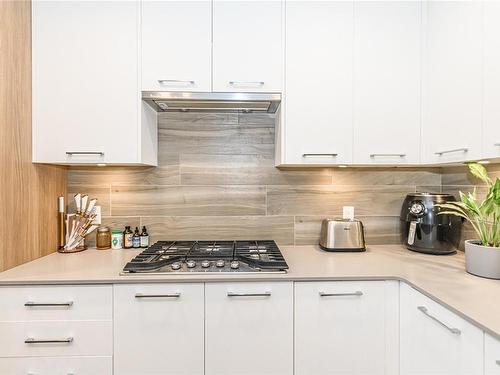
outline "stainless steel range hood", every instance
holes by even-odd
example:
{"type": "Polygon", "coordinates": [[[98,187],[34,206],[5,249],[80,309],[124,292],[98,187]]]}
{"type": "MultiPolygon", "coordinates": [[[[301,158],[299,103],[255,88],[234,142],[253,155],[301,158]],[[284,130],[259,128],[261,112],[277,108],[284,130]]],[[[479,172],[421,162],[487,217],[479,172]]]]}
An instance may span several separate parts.
{"type": "Polygon", "coordinates": [[[151,91],[142,91],[142,99],[158,112],[241,112],[248,113],[252,112],[267,113],[275,113],[280,104],[281,98],[281,94],[277,93],[233,93],[177,92],[151,91]]]}

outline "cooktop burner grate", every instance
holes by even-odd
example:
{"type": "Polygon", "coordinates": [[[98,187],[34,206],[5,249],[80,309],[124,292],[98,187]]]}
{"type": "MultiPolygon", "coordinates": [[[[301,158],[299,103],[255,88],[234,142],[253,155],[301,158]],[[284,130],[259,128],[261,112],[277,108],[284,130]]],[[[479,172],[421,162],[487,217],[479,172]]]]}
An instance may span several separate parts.
{"type": "Polygon", "coordinates": [[[158,241],[127,263],[124,269],[124,273],[148,272],[181,272],[185,271],[194,272],[257,272],[261,271],[282,272],[287,270],[288,266],[277,244],[272,240],[249,240],[245,241],[158,241]]]}

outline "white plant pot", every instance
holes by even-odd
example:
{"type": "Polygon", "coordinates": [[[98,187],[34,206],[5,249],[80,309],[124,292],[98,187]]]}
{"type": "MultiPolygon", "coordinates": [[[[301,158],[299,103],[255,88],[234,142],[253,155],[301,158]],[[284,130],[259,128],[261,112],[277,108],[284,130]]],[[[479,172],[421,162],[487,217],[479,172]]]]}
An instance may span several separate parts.
{"type": "Polygon", "coordinates": [[[465,252],[466,268],[467,272],[477,276],[494,279],[500,279],[500,248],[498,247],[482,246],[480,241],[474,240],[465,240],[465,252]]]}

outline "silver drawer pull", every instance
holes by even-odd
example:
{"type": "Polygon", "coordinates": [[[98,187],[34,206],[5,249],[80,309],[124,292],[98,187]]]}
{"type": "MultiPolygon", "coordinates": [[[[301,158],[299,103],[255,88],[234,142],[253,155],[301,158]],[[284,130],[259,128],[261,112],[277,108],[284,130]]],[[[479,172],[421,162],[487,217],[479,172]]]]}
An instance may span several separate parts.
{"type": "Polygon", "coordinates": [[[441,321],[435,317],[433,315],[429,314],[428,309],[424,306],[419,306],[416,308],[433,320],[452,333],[452,334],[461,335],[461,330],[457,328],[451,327],[441,321]]]}
{"type": "Polygon", "coordinates": [[[306,157],[336,157],[339,155],[336,153],[305,153],[301,156],[306,157]]]}
{"type": "Polygon", "coordinates": [[[267,292],[259,293],[242,293],[228,292],[227,295],[229,297],[269,297],[271,296],[271,292],[269,291],[265,291],[267,292]]]}
{"type": "Polygon", "coordinates": [[[398,154],[398,153],[391,154],[389,153],[383,154],[385,153],[378,153],[380,154],[375,153],[374,154],[370,154],[370,158],[381,157],[398,157],[402,158],[407,156],[406,155],[405,153],[398,154]]]}
{"type": "Polygon", "coordinates": [[[467,148],[463,147],[465,148],[460,148],[448,150],[446,150],[435,152],[435,155],[443,156],[441,155],[451,153],[458,152],[468,152],[468,148],[467,148]]]}
{"type": "Polygon", "coordinates": [[[228,83],[233,86],[238,85],[256,85],[261,86],[265,84],[265,82],[263,81],[229,81],[228,83]]]}
{"type": "Polygon", "coordinates": [[[327,297],[346,296],[362,296],[364,292],[358,291],[347,293],[328,293],[320,291],[319,294],[319,296],[323,297],[327,297]]]}
{"type": "Polygon", "coordinates": [[[500,366],[500,360],[496,360],[496,365],[500,366]]]}
{"type": "Polygon", "coordinates": [[[500,146],[500,143],[495,143],[494,146],[500,146]]]}
{"type": "Polygon", "coordinates": [[[68,344],[73,342],[73,337],[69,337],[65,339],[53,339],[45,340],[41,339],[27,338],[24,342],[27,344],[41,344],[60,343],[68,343],[68,344]]]}
{"type": "Polygon", "coordinates": [[[192,80],[186,80],[168,79],[160,79],[162,80],[157,80],[159,84],[180,83],[194,85],[196,81],[192,80]]]}
{"type": "Polygon", "coordinates": [[[93,155],[104,156],[104,152],[96,151],[97,152],[90,151],[92,152],[79,152],[69,151],[65,153],[67,154],[66,155],[72,156],[73,155],[93,155]]]}
{"type": "Polygon", "coordinates": [[[55,303],[47,302],[39,302],[27,301],[24,305],[24,306],[29,307],[69,307],[73,306],[73,301],[63,302],[53,302],[55,303]]]}
{"type": "Polygon", "coordinates": [[[181,296],[181,293],[162,294],[147,294],[137,293],[139,294],[135,294],[135,298],[178,298],[181,296]]]}

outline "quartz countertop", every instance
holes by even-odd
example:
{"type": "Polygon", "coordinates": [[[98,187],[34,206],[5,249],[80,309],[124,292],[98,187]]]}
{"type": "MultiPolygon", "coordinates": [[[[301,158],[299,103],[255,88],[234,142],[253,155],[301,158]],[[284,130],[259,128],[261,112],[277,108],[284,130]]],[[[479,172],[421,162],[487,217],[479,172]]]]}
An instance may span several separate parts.
{"type": "Polygon", "coordinates": [[[289,266],[288,272],[273,274],[266,273],[202,274],[170,274],[166,275],[144,274],[121,276],[120,273],[127,262],[140,252],[140,250],[100,250],[90,249],[76,254],[64,254],[54,253],[49,255],[0,273],[0,286],[14,285],[67,284],[105,284],[124,283],[167,282],[274,281],[351,280],[402,280],[489,333],[500,339],[500,281],[481,278],[466,273],[463,253],[449,256],[435,256],[411,252],[399,245],[377,245],[368,247],[367,251],[362,253],[330,253],[320,250],[318,246],[279,246],[289,266]]]}

